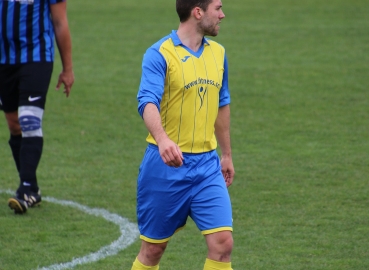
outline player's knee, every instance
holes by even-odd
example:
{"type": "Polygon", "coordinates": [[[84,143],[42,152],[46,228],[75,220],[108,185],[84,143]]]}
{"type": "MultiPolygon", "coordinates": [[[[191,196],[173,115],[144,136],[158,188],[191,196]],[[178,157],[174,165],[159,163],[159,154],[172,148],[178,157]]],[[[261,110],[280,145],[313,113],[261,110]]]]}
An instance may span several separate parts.
{"type": "Polygon", "coordinates": [[[223,234],[218,240],[217,246],[218,250],[218,252],[224,256],[230,256],[231,253],[233,248],[233,238],[231,233],[227,234],[223,234]]]}
{"type": "Polygon", "coordinates": [[[233,246],[233,240],[232,233],[229,231],[223,231],[225,232],[221,232],[215,233],[216,234],[209,236],[212,238],[208,239],[208,243],[209,251],[216,260],[221,261],[227,261],[230,257],[232,252],[233,246]]]}
{"type": "Polygon", "coordinates": [[[152,260],[159,260],[162,256],[166,248],[167,244],[168,243],[153,244],[149,243],[151,244],[146,245],[145,251],[147,258],[151,259],[152,260]]]}
{"type": "Polygon", "coordinates": [[[234,244],[232,236],[231,236],[224,240],[223,248],[224,246],[224,254],[228,256],[230,256],[233,249],[233,242],[234,244]]]}
{"type": "Polygon", "coordinates": [[[42,123],[43,109],[37,107],[31,106],[21,106],[23,107],[19,107],[19,122],[22,132],[22,136],[25,137],[41,137],[43,136],[42,129],[42,123]]]}

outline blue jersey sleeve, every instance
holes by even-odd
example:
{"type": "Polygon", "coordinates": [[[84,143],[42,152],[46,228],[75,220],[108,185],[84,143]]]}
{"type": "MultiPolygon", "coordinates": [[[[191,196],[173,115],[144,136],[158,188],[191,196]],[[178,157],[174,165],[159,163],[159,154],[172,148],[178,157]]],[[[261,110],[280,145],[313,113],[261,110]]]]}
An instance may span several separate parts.
{"type": "Polygon", "coordinates": [[[223,77],[222,86],[220,90],[219,97],[219,107],[222,107],[227,105],[230,104],[231,99],[230,98],[230,94],[228,84],[228,63],[226,55],[225,54],[224,65],[224,72],[223,77]]]}
{"type": "Polygon", "coordinates": [[[160,52],[156,48],[150,47],[144,55],[142,63],[142,71],[141,80],[137,96],[138,104],[138,111],[142,118],[144,109],[147,103],[154,103],[160,112],[160,104],[164,90],[164,83],[166,74],[166,70],[167,66],[164,58],[160,52]]]}

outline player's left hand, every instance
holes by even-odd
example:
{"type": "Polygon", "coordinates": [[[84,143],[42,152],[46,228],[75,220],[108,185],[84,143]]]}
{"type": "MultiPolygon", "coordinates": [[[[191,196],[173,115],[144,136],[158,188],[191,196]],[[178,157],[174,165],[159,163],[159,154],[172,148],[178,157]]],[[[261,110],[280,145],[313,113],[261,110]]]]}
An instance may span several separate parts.
{"type": "Polygon", "coordinates": [[[227,186],[228,188],[233,182],[235,172],[232,159],[231,157],[223,157],[222,155],[221,160],[221,170],[227,186]]]}
{"type": "Polygon", "coordinates": [[[65,93],[67,98],[69,96],[72,86],[74,82],[74,74],[72,70],[68,71],[64,71],[64,69],[60,74],[58,80],[58,82],[56,86],[56,90],[60,90],[59,89],[62,83],[64,85],[64,89],[63,93],[65,93]]]}

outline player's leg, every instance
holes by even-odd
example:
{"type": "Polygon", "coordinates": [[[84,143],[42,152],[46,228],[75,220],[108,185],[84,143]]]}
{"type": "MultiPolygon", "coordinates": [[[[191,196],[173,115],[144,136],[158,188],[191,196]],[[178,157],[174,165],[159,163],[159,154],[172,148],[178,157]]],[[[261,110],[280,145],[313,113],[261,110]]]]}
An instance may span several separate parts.
{"type": "Polygon", "coordinates": [[[20,164],[20,184],[17,190],[16,197],[9,199],[9,206],[17,212],[21,213],[17,207],[17,203],[23,200],[27,202],[28,206],[33,206],[41,203],[41,196],[37,181],[36,171],[42,155],[43,143],[42,120],[46,101],[46,97],[51,77],[53,64],[51,63],[33,63],[23,65],[20,71],[18,88],[19,92],[18,117],[19,124],[22,131],[22,139],[19,158],[20,164]]]}
{"type": "MultiPolygon", "coordinates": [[[[18,113],[19,121],[22,131],[22,144],[20,154],[20,171],[21,185],[17,192],[26,193],[29,191],[33,193],[39,192],[36,173],[41,158],[43,147],[43,136],[42,123],[47,94],[51,77],[53,67],[53,63],[33,63],[22,66],[21,79],[19,86],[19,102],[18,113]]],[[[32,201],[28,203],[32,206],[33,202],[32,201]]]]}
{"type": "MultiPolygon", "coordinates": [[[[20,170],[20,153],[22,138],[21,130],[18,119],[18,113],[19,91],[18,87],[19,83],[19,76],[21,65],[0,65],[0,98],[1,108],[4,112],[10,133],[9,145],[19,174],[20,170]]],[[[8,205],[17,213],[23,213],[27,211],[28,206],[26,201],[22,200],[14,199],[8,200],[8,205]]]]}
{"type": "Polygon", "coordinates": [[[27,194],[31,192],[37,193],[39,189],[37,181],[36,171],[41,158],[43,147],[43,138],[42,127],[43,109],[35,106],[19,106],[19,120],[22,131],[22,143],[20,151],[20,174],[21,184],[16,193],[23,194],[27,194]]]}
{"type": "Polygon", "coordinates": [[[10,138],[8,142],[15,162],[18,173],[20,172],[20,151],[22,140],[22,134],[20,125],[18,119],[18,113],[16,110],[15,112],[11,112],[5,113],[5,117],[7,122],[10,133],[10,138]]]}
{"type": "Polygon", "coordinates": [[[142,240],[141,245],[141,247],[139,253],[134,262],[131,270],[145,270],[143,269],[158,270],[159,268],[159,263],[162,256],[163,255],[166,248],[168,242],[160,243],[152,243],[142,240]]]}
{"type": "Polygon", "coordinates": [[[227,270],[231,270],[231,254],[233,246],[233,239],[231,231],[221,231],[205,235],[206,242],[208,247],[208,253],[206,261],[204,266],[204,270],[222,269],[227,270]]]}
{"type": "Polygon", "coordinates": [[[159,269],[159,262],[172,235],[178,230],[185,225],[189,213],[190,205],[190,201],[191,181],[184,180],[188,171],[185,165],[180,168],[175,168],[167,166],[161,159],[157,146],[149,145],[146,150],[144,157],[139,170],[137,185],[137,213],[138,225],[142,242],[140,251],[132,267],[132,270],[154,269],[159,269]]]}
{"type": "MultiPolygon", "coordinates": [[[[9,143],[16,166],[18,174],[20,180],[20,153],[22,142],[22,135],[20,125],[18,119],[18,112],[13,112],[11,113],[5,113],[8,125],[11,133],[9,143]]],[[[20,199],[17,193],[16,196],[8,200],[8,204],[11,209],[16,213],[20,213],[21,214],[27,212],[28,204],[26,200],[24,200],[24,195],[20,199]]]]}
{"type": "Polygon", "coordinates": [[[10,137],[8,142],[13,156],[18,173],[19,173],[20,169],[20,162],[19,157],[22,138],[21,130],[18,119],[18,91],[17,87],[18,83],[18,77],[19,65],[0,65],[0,110],[4,110],[5,117],[10,133],[10,137]]]}
{"type": "Polygon", "coordinates": [[[191,207],[191,216],[194,221],[202,233],[205,237],[208,249],[208,253],[203,270],[231,270],[231,253],[233,248],[232,225],[232,214],[231,203],[225,181],[221,173],[219,158],[215,151],[207,153],[203,154],[198,163],[196,171],[199,172],[197,184],[194,188],[196,191],[196,196],[193,197],[191,207]]]}

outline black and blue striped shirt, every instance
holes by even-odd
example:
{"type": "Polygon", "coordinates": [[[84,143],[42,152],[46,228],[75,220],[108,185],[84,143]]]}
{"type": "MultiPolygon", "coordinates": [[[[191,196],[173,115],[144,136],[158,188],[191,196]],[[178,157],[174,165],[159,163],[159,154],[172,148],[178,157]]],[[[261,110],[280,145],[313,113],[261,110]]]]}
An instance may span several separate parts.
{"type": "Polygon", "coordinates": [[[50,10],[51,5],[65,0],[0,0],[0,64],[14,64],[36,62],[52,62],[54,59],[54,31],[51,19],[50,10]]]}

